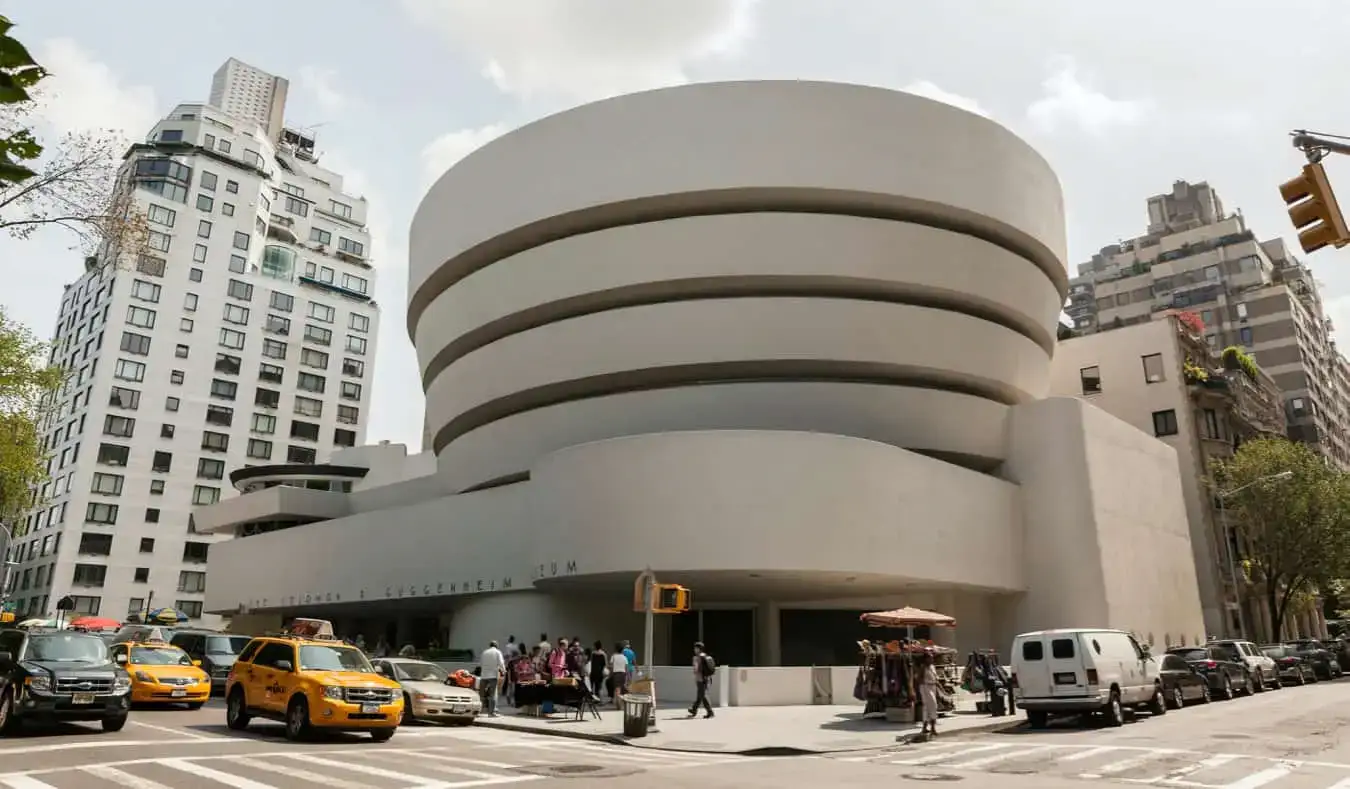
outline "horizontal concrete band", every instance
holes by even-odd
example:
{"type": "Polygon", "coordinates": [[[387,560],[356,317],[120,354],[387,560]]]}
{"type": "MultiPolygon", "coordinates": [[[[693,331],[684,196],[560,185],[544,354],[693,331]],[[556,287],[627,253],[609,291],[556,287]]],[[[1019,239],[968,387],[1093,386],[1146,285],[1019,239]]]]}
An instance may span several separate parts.
{"type": "Polygon", "coordinates": [[[447,366],[472,351],[513,334],[576,317],[631,306],[673,301],[739,297],[817,297],[879,301],[947,309],[1007,326],[1050,351],[1063,299],[1042,271],[1023,258],[982,240],[920,225],[854,217],[784,213],[687,218],[618,228],[565,239],[532,249],[475,272],[438,296],[420,319],[416,339],[425,385],[447,366]]]}
{"type": "Polygon", "coordinates": [[[1006,458],[1005,429],[1008,406],[983,397],[942,390],[836,380],[832,381],[774,381],[715,383],[704,381],[692,386],[630,391],[544,406],[505,417],[456,437],[438,453],[439,471],[453,491],[523,480],[538,459],[567,447],[630,435],[702,430],[800,430],[868,439],[946,459],[966,467],[987,470],[1006,458]]]}
{"type": "Polygon", "coordinates": [[[690,218],[759,213],[812,214],[882,220],[919,225],[979,239],[1027,260],[1038,268],[1062,299],[1067,297],[1067,273],[1059,259],[1041,243],[1011,228],[994,225],[985,217],[966,211],[897,195],[824,190],[810,188],[742,187],[722,190],[637,198],[619,203],[594,206],[544,218],[494,237],[442,262],[429,277],[417,284],[409,296],[407,325],[410,337],[416,338],[423,314],[437,297],[473,273],[537,247],[575,237],[606,230],[690,218]]]}

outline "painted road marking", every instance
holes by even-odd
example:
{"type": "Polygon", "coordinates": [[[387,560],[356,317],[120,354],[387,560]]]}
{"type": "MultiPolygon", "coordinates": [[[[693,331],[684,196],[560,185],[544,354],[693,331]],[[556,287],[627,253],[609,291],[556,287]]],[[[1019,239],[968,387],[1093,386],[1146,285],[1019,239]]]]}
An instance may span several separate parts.
{"type": "Polygon", "coordinates": [[[151,779],[137,776],[117,768],[93,765],[78,768],[83,772],[130,789],[174,789],[167,785],[151,779]]]}
{"type": "MultiPolygon", "coordinates": [[[[1287,764],[1278,764],[1267,769],[1226,785],[1221,789],[1258,789],[1263,786],[1286,776],[1293,772],[1297,765],[1287,764]]],[[[1350,785],[1350,777],[1337,782],[1336,786],[1350,785]]]]}
{"type": "Polygon", "coordinates": [[[428,781],[423,777],[394,771],[369,765],[342,762],[305,753],[291,753],[289,758],[295,760],[330,768],[339,771],[349,771],[391,780],[408,782],[420,785],[428,781]]]}
{"type": "Polygon", "coordinates": [[[1090,772],[1086,772],[1079,775],[1080,778],[1092,779],[1124,772],[1144,765],[1153,760],[1165,757],[1182,752],[1162,749],[1151,750],[1101,766],[1090,772]]]}
{"type": "Polygon", "coordinates": [[[27,775],[15,775],[10,777],[0,778],[6,785],[12,789],[56,789],[56,787],[37,779],[27,775]]]}
{"type": "Polygon", "coordinates": [[[916,759],[909,759],[893,760],[891,764],[916,765],[926,765],[944,761],[948,759],[992,751],[1013,746],[1005,743],[1001,744],[978,746],[957,751],[953,753],[941,753],[936,755],[920,757],[916,759]]]}
{"type": "Polygon", "coordinates": [[[950,763],[943,766],[952,769],[977,769],[1013,758],[1031,756],[1053,750],[1056,746],[1044,745],[1020,751],[997,753],[992,755],[956,763],[950,763]]]}
{"type": "MultiPolygon", "coordinates": [[[[154,746],[158,747],[189,744],[194,744],[199,741],[192,739],[170,740],[121,740],[104,738],[86,740],[14,747],[0,748],[0,758],[11,756],[85,749],[133,746],[154,746]]],[[[247,740],[240,738],[213,737],[211,742],[242,742],[247,740]]]]}
{"type": "Polygon", "coordinates": [[[236,789],[277,789],[272,785],[266,784],[247,778],[219,770],[184,759],[163,759],[156,763],[160,765],[199,777],[208,779],[236,789]]]}
{"type": "Polygon", "coordinates": [[[232,738],[222,735],[211,735],[192,732],[176,728],[147,723],[133,719],[127,722],[131,725],[189,738],[196,740],[208,740],[212,741],[232,738]]]}
{"type": "Polygon", "coordinates": [[[1084,760],[1114,752],[1119,749],[1115,746],[1101,746],[1097,747],[1089,747],[1076,753],[1065,755],[1058,758],[1057,761],[1064,762],[1070,762],[1084,760]]]}
{"type": "Polygon", "coordinates": [[[1144,779],[1124,779],[1132,783],[1153,784],[1159,783],[1178,786],[1187,786],[1193,783],[1185,780],[1191,775],[1207,769],[1220,767],[1240,758],[1230,754],[1221,754],[1203,760],[1171,771],[1161,776],[1144,779]]]}
{"type": "Polygon", "coordinates": [[[231,757],[231,761],[249,768],[300,780],[320,783],[325,786],[334,789],[370,789],[369,784],[340,779],[325,775],[320,775],[312,771],[273,763],[250,757],[231,757]]]}

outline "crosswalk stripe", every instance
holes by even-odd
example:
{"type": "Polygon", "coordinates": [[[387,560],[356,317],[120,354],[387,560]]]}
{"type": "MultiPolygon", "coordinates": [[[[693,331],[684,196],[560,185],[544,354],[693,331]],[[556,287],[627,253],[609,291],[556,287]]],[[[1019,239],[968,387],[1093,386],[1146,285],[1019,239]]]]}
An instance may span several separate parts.
{"type": "Polygon", "coordinates": [[[167,785],[151,779],[134,775],[118,768],[98,765],[91,765],[78,768],[83,772],[130,789],[174,789],[167,785]]]}
{"type": "Polygon", "coordinates": [[[1090,779],[1124,772],[1147,763],[1152,760],[1168,756],[1180,752],[1173,750],[1164,750],[1146,752],[1133,756],[1099,767],[1092,771],[1080,774],[1079,777],[1090,779]]]}
{"type": "Polygon", "coordinates": [[[1119,748],[1112,746],[1101,746],[1086,749],[1059,757],[1056,761],[1063,762],[1070,762],[1084,760],[1092,758],[1119,750],[1119,748]]]}
{"type": "Polygon", "coordinates": [[[968,748],[954,752],[946,752],[909,759],[892,760],[891,764],[911,765],[915,766],[935,763],[955,758],[1011,747],[1009,744],[995,744],[968,748]]]}
{"type": "Polygon", "coordinates": [[[1021,758],[1053,750],[1055,746],[1046,745],[1034,747],[1029,749],[1004,752],[956,763],[947,763],[944,767],[952,769],[977,769],[1013,758],[1021,758]]]}
{"type": "Polygon", "coordinates": [[[183,759],[164,759],[155,763],[163,766],[220,783],[233,789],[278,789],[274,786],[211,768],[196,762],[183,759]]]}
{"type": "MultiPolygon", "coordinates": [[[[519,765],[506,763],[439,754],[434,754],[423,751],[418,753],[422,756],[473,765],[498,769],[517,769],[519,765]]],[[[451,746],[438,746],[431,750],[444,750],[451,746]]]]}
{"type": "Polygon", "coordinates": [[[12,789],[55,789],[57,788],[45,782],[27,775],[19,774],[1,779],[6,785],[12,789]]]}
{"type": "MultiPolygon", "coordinates": [[[[502,776],[450,765],[433,762],[419,764],[423,768],[479,780],[500,778],[502,776]]],[[[406,757],[396,753],[367,752],[360,755],[364,757],[378,759],[390,759],[402,761],[407,761],[406,757]]],[[[432,755],[424,753],[418,753],[416,757],[420,760],[432,755]]]]}
{"type": "MultiPolygon", "coordinates": [[[[1279,764],[1258,772],[1226,785],[1221,789],[1256,789],[1289,775],[1293,770],[1291,766],[1283,764],[1279,764]]],[[[1341,780],[1333,787],[1350,786],[1350,778],[1341,780]]]]}
{"type": "Polygon", "coordinates": [[[332,789],[370,789],[368,784],[341,779],[328,776],[320,776],[312,771],[295,768],[245,756],[229,757],[231,761],[249,768],[306,781],[320,781],[323,785],[332,789]]]}
{"type": "Polygon", "coordinates": [[[1170,784],[1185,785],[1190,782],[1185,781],[1189,776],[1207,769],[1219,767],[1234,761],[1241,757],[1231,754],[1220,754],[1186,766],[1171,771],[1161,776],[1145,779],[1126,779],[1130,782],[1146,784],[1170,784]]]}
{"type": "Polygon", "coordinates": [[[329,768],[339,771],[350,771],[392,780],[412,782],[418,784],[425,784],[429,780],[424,777],[394,771],[369,765],[347,762],[342,762],[302,753],[293,753],[287,758],[329,768]]]}

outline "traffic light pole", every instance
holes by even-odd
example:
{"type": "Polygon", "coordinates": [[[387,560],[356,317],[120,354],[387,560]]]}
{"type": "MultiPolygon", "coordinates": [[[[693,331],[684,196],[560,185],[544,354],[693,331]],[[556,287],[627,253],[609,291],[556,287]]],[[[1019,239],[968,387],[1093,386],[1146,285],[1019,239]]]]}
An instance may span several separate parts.
{"type": "Polygon", "coordinates": [[[640,574],[638,581],[642,589],[642,600],[645,619],[644,630],[643,651],[642,655],[646,666],[646,677],[649,683],[652,703],[649,719],[649,730],[655,730],[656,714],[656,690],[653,659],[654,647],[654,630],[656,599],[656,578],[649,566],[640,574]]]}
{"type": "Polygon", "coordinates": [[[1296,130],[1291,134],[1293,146],[1304,152],[1309,162],[1315,164],[1321,161],[1329,153],[1334,153],[1350,156],[1350,138],[1346,138],[1335,135],[1319,135],[1303,130],[1296,130]]]}

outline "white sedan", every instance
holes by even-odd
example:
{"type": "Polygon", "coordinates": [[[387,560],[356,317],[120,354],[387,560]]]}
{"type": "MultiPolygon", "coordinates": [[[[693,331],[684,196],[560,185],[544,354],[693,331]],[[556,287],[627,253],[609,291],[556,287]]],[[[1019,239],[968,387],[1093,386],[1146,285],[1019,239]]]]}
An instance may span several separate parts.
{"type": "Polygon", "coordinates": [[[445,670],[433,663],[419,660],[399,658],[381,658],[371,662],[380,673],[400,683],[404,694],[403,725],[420,720],[450,722],[468,725],[481,713],[481,699],[475,690],[447,684],[448,675],[445,670]]]}

